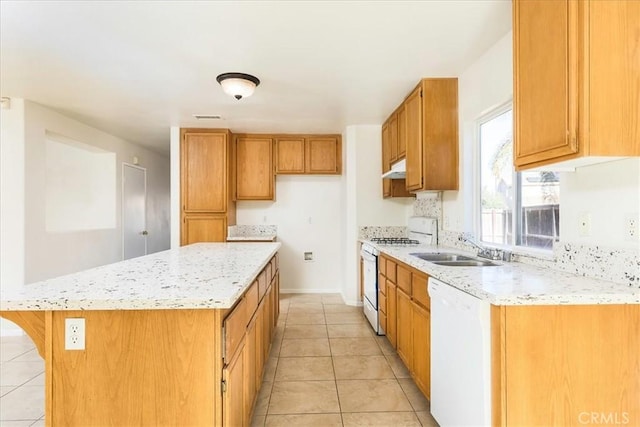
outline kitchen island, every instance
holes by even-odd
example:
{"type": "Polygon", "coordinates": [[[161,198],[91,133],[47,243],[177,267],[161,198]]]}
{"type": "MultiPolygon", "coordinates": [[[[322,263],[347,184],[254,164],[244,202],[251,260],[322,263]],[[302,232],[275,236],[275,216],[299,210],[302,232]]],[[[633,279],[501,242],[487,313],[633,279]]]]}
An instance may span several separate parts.
{"type": "Polygon", "coordinates": [[[33,340],[45,363],[45,417],[47,425],[238,425],[249,419],[278,315],[279,273],[277,253],[280,243],[199,243],[24,286],[2,294],[0,301],[0,315],[18,324],[33,340]],[[81,350],[65,350],[65,321],[69,318],[82,318],[85,323],[85,348],[81,350]]]}

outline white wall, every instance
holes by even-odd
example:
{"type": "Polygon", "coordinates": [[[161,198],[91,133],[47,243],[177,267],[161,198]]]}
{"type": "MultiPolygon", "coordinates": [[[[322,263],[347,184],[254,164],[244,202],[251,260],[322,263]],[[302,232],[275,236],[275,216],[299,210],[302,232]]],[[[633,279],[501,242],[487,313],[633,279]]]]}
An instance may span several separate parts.
{"type": "Polygon", "coordinates": [[[359,274],[359,246],[357,241],[359,228],[363,226],[405,226],[407,219],[411,212],[413,198],[382,199],[381,164],[381,125],[356,125],[347,127],[343,139],[344,152],[343,189],[345,228],[343,235],[344,255],[345,253],[343,297],[348,304],[358,304],[359,274]]]}
{"type": "Polygon", "coordinates": [[[342,222],[341,177],[314,175],[309,176],[297,175],[285,176],[276,176],[276,201],[239,201],[236,206],[237,224],[277,224],[278,241],[282,243],[280,254],[280,284],[282,292],[340,292],[342,287],[342,279],[341,275],[343,259],[341,240],[342,222]],[[314,260],[310,262],[304,262],[303,253],[308,251],[313,252],[314,260]]]}
{"type": "Polygon", "coordinates": [[[443,229],[458,231],[471,231],[473,227],[473,221],[474,151],[476,120],[486,112],[510,100],[513,93],[512,48],[512,33],[510,32],[504,36],[459,76],[458,84],[459,98],[460,156],[459,167],[459,177],[460,187],[459,191],[443,191],[443,229]]]}
{"type": "MultiPolygon", "coordinates": [[[[24,183],[24,146],[24,102],[20,99],[11,99],[11,109],[2,109],[0,119],[0,266],[0,292],[12,286],[24,284],[24,202],[25,198],[24,183]]],[[[15,335],[23,333],[16,325],[0,318],[0,327],[3,335],[15,335]]]]}
{"type": "MultiPolygon", "coordinates": [[[[28,283],[122,260],[121,201],[121,172],[122,162],[131,162],[134,155],[140,159],[140,166],[147,168],[147,207],[148,251],[152,252],[169,248],[169,161],[167,157],[148,150],[69,118],[43,106],[25,100],[24,107],[25,181],[24,220],[25,227],[24,242],[24,282],[28,283]],[[117,161],[113,185],[116,189],[116,227],[98,230],[84,230],[65,232],[46,232],[46,135],[47,131],[96,147],[102,150],[115,153],[117,161]]],[[[5,255],[3,250],[2,261],[4,265],[5,255]]]]}
{"type": "Polygon", "coordinates": [[[638,238],[630,240],[626,238],[625,219],[630,215],[636,217],[636,223],[640,222],[640,158],[631,158],[580,168],[573,172],[562,173],[560,180],[560,196],[561,200],[560,223],[561,240],[565,241],[629,249],[640,249],[640,242],[638,238]],[[587,236],[580,236],[579,224],[582,213],[591,214],[591,234],[587,236]]]}

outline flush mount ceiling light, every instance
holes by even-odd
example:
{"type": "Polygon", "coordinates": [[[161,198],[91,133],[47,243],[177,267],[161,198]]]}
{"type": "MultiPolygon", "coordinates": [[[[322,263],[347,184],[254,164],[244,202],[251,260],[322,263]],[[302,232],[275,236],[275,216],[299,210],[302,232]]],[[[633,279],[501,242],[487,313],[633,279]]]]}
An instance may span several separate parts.
{"type": "Polygon", "coordinates": [[[260,84],[260,80],[256,77],[248,74],[242,73],[233,72],[229,73],[225,73],[218,75],[216,79],[226,93],[234,97],[239,100],[244,97],[248,97],[252,95],[256,87],[260,84]]]}

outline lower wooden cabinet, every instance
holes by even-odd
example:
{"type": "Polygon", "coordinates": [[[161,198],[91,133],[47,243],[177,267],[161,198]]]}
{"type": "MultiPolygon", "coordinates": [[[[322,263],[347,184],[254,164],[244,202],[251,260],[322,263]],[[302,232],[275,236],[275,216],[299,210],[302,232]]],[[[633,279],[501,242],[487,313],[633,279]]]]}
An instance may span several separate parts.
{"type": "Polygon", "coordinates": [[[245,408],[244,399],[245,393],[244,389],[245,363],[244,353],[245,347],[245,343],[243,339],[240,347],[236,352],[234,356],[223,370],[223,422],[225,426],[243,426],[245,418],[245,408]]]}
{"type": "Polygon", "coordinates": [[[227,229],[227,219],[226,215],[196,214],[184,214],[183,219],[183,224],[181,236],[181,245],[186,245],[201,242],[222,242],[226,241],[227,229]]]}
{"type": "Polygon", "coordinates": [[[416,384],[426,397],[430,399],[430,311],[414,302],[412,304],[412,343],[413,377],[416,384]]]}
{"type": "Polygon", "coordinates": [[[386,281],[387,301],[387,317],[386,322],[387,326],[386,333],[387,338],[393,348],[397,348],[397,288],[394,283],[387,279],[386,281]]]}
{"type": "Polygon", "coordinates": [[[223,415],[223,425],[231,427],[245,427],[250,425],[253,406],[262,383],[263,370],[270,351],[270,345],[278,318],[279,308],[279,274],[273,262],[268,264],[270,268],[265,267],[261,275],[267,275],[266,280],[269,284],[257,307],[253,301],[258,292],[253,288],[258,286],[259,281],[255,281],[239,303],[227,314],[223,323],[225,327],[225,347],[227,351],[223,373],[222,397],[223,415]],[[242,328],[238,328],[238,322],[242,322],[242,328]]]}
{"type": "Polygon", "coordinates": [[[397,294],[397,353],[411,372],[413,365],[413,336],[412,331],[413,327],[412,318],[412,304],[410,296],[406,295],[401,289],[398,289],[397,294]]]}

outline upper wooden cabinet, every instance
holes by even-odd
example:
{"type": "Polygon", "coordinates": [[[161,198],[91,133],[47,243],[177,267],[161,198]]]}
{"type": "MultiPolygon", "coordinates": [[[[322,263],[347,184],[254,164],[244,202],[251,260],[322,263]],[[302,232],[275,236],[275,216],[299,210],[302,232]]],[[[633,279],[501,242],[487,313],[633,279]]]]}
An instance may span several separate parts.
{"type": "Polygon", "coordinates": [[[213,133],[196,131],[183,133],[181,148],[182,172],[182,204],[183,210],[191,212],[225,212],[227,207],[228,141],[228,132],[213,133]]]}
{"type": "MultiPolygon", "coordinates": [[[[404,115],[397,114],[394,112],[382,126],[382,173],[389,171],[393,162],[391,158],[393,153],[395,153],[395,162],[403,158],[405,150],[398,141],[402,137],[401,128],[407,129],[403,125],[404,115]]],[[[398,197],[415,197],[415,195],[407,191],[404,179],[382,179],[383,198],[398,197]]]]}
{"type": "Polygon", "coordinates": [[[637,98],[640,91],[640,75],[638,49],[638,35],[640,31],[640,2],[636,1],[514,0],[513,6],[514,48],[514,161],[517,171],[552,164],[569,167],[591,164],[625,156],[640,156],[640,103],[637,98]]]}
{"type": "Polygon", "coordinates": [[[234,165],[235,154],[234,145],[230,143],[232,134],[227,130],[191,129],[181,129],[181,136],[181,245],[199,242],[222,242],[226,241],[227,226],[235,224],[235,204],[232,198],[232,190],[235,176],[234,165]]]}
{"type": "Polygon", "coordinates": [[[273,139],[267,137],[247,135],[237,135],[235,140],[236,146],[236,200],[274,200],[274,184],[275,178],[273,166],[273,139]]]}
{"type": "Polygon", "coordinates": [[[305,174],[305,164],[304,160],[305,154],[305,139],[301,137],[294,137],[290,138],[278,138],[276,144],[276,174],[305,174]]]}
{"type": "Polygon", "coordinates": [[[288,135],[286,136],[276,136],[276,174],[341,174],[342,166],[342,147],[340,135],[288,135]]]}
{"type": "Polygon", "coordinates": [[[342,146],[340,137],[310,137],[306,139],[305,152],[305,171],[310,174],[341,174],[342,160],[342,146]]]}
{"type": "Polygon", "coordinates": [[[437,191],[458,189],[458,91],[456,78],[428,78],[422,80],[405,101],[406,127],[406,154],[407,164],[406,185],[407,189],[412,192],[425,190],[437,191]]]}

